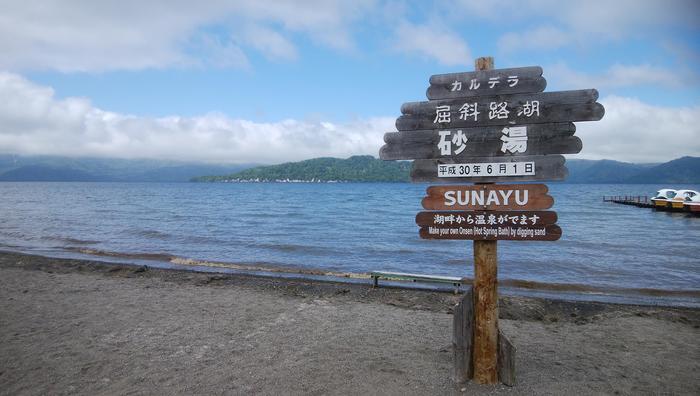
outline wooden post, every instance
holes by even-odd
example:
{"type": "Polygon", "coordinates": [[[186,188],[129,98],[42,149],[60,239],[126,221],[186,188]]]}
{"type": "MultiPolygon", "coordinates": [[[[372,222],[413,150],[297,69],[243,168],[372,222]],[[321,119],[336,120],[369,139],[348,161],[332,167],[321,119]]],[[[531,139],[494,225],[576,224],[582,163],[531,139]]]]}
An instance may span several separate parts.
{"type": "MultiPolygon", "coordinates": [[[[498,379],[498,311],[497,276],[497,241],[474,241],[473,247],[474,251],[474,281],[473,285],[474,299],[474,342],[473,359],[474,381],[481,384],[496,384],[498,379]]],[[[475,60],[475,70],[489,70],[494,68],[494,61],[492,57],[482,57],[475,60]]]]}
{"type": "Polygon", "coordinates": [[[454,381],[459,384],[463,384],[473,377],[472,361],[473,311],[473,294],[471,286],[465,293],[459,303],[455,305],[453,313],[453,347],[454,369],[454,381]]]}
{"type": "Polygon", "coordinates": [[[499,330],[498,349],[498,375],[500,382],[508,386],[514,386],[516,382],[515,373],[515,356],[516,350],[508,338],[499,330]]]}

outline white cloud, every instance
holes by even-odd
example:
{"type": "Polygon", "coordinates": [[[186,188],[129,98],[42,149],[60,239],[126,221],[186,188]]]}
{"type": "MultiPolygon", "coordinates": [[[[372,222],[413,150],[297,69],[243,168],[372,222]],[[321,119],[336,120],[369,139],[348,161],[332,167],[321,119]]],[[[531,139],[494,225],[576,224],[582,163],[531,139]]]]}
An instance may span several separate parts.
{"type": "Polygon", "coordinates": [[[605,106],[606,113],[602,120],[595,122],[578,122],[576,134],[583,140],[583,150],[576,158],[601,159],[612,159],[636,163],[663,162],[683,156],[700,156],[700,126],[696,123],[700,116],[700,106],[677,108],[672,108],[653,106],[635,99],[615,96],[609,96],[599,101],[605,106]]]}
{"type": "Polygon", "coordinates": [[[599,89],[641,86],[660,86],[666,88],[678,88],[696,83],[696,78],[693,72],[686,70],[678,70],[672,73],[665,69],[647,64],[631,65],[614,64],[601,74],[588,74],[575,71],[563,63],[559,63],[545,67],[547,80],[553,82],[558,89],[577,89],[581,87],[595,87],[599,89]]]}
{"type": "Polygon", "coordinates": [[[180,117],[176,116],[156,118],[140,117],[111,112],[96,108],[85,98],[55,99],[53,89],[35,84],[13,73],[0,73],[0,143],[0,152],[5,153],[164,159],[236,163],[275,163],[300,160],[323,156],[344,157],[361,154],[377,155],[383,141],[383,134],[393,129],[394,118],[371,118],[340,124],[328,122],[310,122],[295,120],[286,120],[270,123],[258,123],[230,118],[219,114],[209,114],[197,117],[180,117]]]}
{"type": "Polygon", "coordinates": [[[352,1],[338,0],[310,0],[302,1],[292,0],[248,1],[237,1],[236,12],[250,20],[269,21],[281,24],[286,30],[307,33],[315,41],[339,50],[353,50],[355,45],[350,33],[350,26],[353,22],[365,17],[376,9],[377,0],[356,0],[352,1]]]}
{"type": "Polygon", "coordinates": [[[577,1],[541,0],[502,0],[494,1],[462,0],[460,3],[468,15],[497,22],[511,31],[503,35],[499,41],[499,48],[504,52],[556,49],[568,44],[583,44],[594,47],[603,41],[620,41],[630,37],[645,37],[656,40],[659,29],[688,29],[697,30],[700,26],[700,3],[696,0],[643,1],[633,0],[599,0],[577,1]],[[517,31],[507,28],[512,22],[528,24],[527,28],[517,31]],[[546,24],[532,26],[546,20],[546,24]]]}
{"type": "MultiPolygon", "coordinates": [[[[145,158],[238,163],[275,163],[300,160],[323,156],[344,157],[362,154],[377,155],[385,132],[394,130],[394,117],[382,117],[363,119],[341,124],[325,121],[282,120],[278,122],[260,123],[232,118],[219,114],[209,114],[197,117],[140,117],[111,112],[96,108],[85,98],[56,99],[51,88],[35,84],[13,73],[0,73],[0,132],[0,153],[34,154],[128,158],[145,158]]],[[[686,155],[700,156],[700,126],[696,123],[700,116],[700,106],[677,108],[658,107],[630,98],[611,96],[601,100],[606,109],[606,116],[599,122],[577,122],[578,134],[585,143],[579,158],[612,159],[634,162],[662,162],[686,155]]]]}
{"type": "Polygon", "coordinates": [[[346,2],[341,0],[309,1],[278,0],[258,1],[228,0],[203,2],[159,0],[144,1],[126,0],[117,2],[65,0],[42,2],[41,7],[31,2],[15,2],[3,5],[0,17],[0,69],[13,70],[57,70],[67,72],[88,71],[132,70],[178,66],[205,65],[245,67],[243,48],[249,46],[277,59],[294,59],[295,51],[286,36],[293,32],[307,35],[312,41],[341,50],[352,50],[354,46],[351,32],[352,22],[368,12],[375,5],[372,0],[346,2]],[[202,49],[191,47],[208,43],[201,40],[201,35],[219,37],[214,44],[202,49]],[[240,29],[241,25],[249,26],[250,30],[240,29]]]}
{"type": "Polygon", "coordinates": [[[209,66],[217,68],[237,68],[246,69],[250,67],[250,63],[248,58],[240,47],[231,41],[212,34],[203,34],[195,34],[190,40],[188,46],[196,50],[197,56],[190,57],[187,61],[183,61],[183,66],[185,62],[190,66],[208,67],[209,66]]]}
{"type": "Polygon", "coordinates": [[[298,58],[298,54],[294,45],[286,38],[274,30],[260,26],[252,26],[246,29],[245,36],[246,40],[255,48],[271,59],[290,60],[294,60],[298,58]]]}
{"type": "Polygon", "coordinates": [[[467,65],[472,63],[471,53],[466,42],[458,35],[444,28],[440,27],[425,25],[415,25],[408,23],[400,23],[396,30],[393,46],[395,50],[409,54],[415,54],[436,60],[445,65],[467,65]]]}
{"type": "Polygon", "coordinates": [[[498,49],[505,52],[528,50],[554,50],[568,45],[573,39],[570,34],[564,32],[560,29],[550,26],[542,26],[525,32],[517,33],[507,33],[500,37],[498,41],[498,49]]]}

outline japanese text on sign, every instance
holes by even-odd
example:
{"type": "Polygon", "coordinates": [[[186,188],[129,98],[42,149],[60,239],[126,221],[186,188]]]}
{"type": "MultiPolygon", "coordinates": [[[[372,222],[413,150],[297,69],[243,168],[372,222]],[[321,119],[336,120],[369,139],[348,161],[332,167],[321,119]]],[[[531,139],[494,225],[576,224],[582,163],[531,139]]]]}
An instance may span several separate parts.
{"type": "Polygon", "coordinates": [[[492,163],[476,163],[454,164],[442,164],[438,165],[438,177],[442,178],[459,177],[473,177],[496,176],[524,176],[535,175],[535,164],[533,160],[526,162],[514,162],[492,163]]]}
{"type": "Polygon", "coordinates": [[[524,153],[527,149],[527,127],[523,126],[519,127],[506,127],[502,129],[503,136],[500,137],[503,142],[501,149],[503,153],[511,152],[509,153],[524,153]]]}
{"type": "MultiPolygon", "coordinates": [[[[480,114],[484,113],[483,118],[487,115],[489,120],[498,119],[509,119],[514,109],[508,110],[508,102],[504,101],[500,102],[489,102],[488,105],[482,104],[483,110],[479,111],[479,102],[468,102],[463,104],[458,111],[460,120],[478,122],[480,114]]],[[[536,100],[526,102],[515,111],[518,117],[537,118],[540,116],[540,102],[536,100]]],[[[433,124],[448,123],[452,122],[452,106],[448,105],[440,105],[435,107],[435,116],[433,120],[433,124]]]]}
{"type": "Polygon", "coordinates": [[[538,221],[540,218],[537,214],[533,214],[529,217],[525,215],[491,214],[466,214],[468,215],[454,214],[445,215],[443,214],[435,214],[433,220],[433,224],[440,225],[446,224],[489,225],[501,225],[505,224],[520,225],[538,225],[538,221]]]}
{"type": "MultiPolygon", "coordinates": [[[[500,77],[491,77],[486,81],[482,81],[476,78],[468,80],[468,85],[466,89],[472,91],[472,90],[487,89],[492,89],[502,82],[500,77]],[[486,83],[482,88],[482,82],[486,83]]],[[[457,91],[462,91],[463,87],[463,83],[467,83],[464,81],[456,80],[450,84],[450,91],[454,92],[457,91]]],[[[504,83],[510,87],[514,87],[518,84],[519,80],[518,75],[513,75],[508,77],[504,83]]]]}
{"type": "MultiPolygon", "coordinates": [[[[507,127],[502,129],[503,136],[499,139],[502,141],[501,152],[506,153],[525,153],[527,150],[527,126],[507,127]]],[[[438,131],[440,139],[437,145],[440,151],[440,155],[446,156],[453,155],[458,155],[465,150],[468,140],[468,138],[461,129],[454,132],[447,130],[442,130],[438,131]]]]}

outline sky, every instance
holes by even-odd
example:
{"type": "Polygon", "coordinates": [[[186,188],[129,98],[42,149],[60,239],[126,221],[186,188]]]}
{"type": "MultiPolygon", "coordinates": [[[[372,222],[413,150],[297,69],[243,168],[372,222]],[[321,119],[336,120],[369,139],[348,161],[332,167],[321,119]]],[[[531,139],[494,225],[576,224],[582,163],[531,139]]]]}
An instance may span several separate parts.
{"type": "Polygon", "coordinates": [[[473,70],[475,57],[494,56],[496,68],[542,66],[549,91],[596,88],[607,113],[601,121],[577,123],[577,135],[583,140],[583,152],[568,158],[609,159],[631,162],[663,162],[686,155],[700,156],[700,3],[696,0],[614,0],[562,1],[554,0],[426,1],[334,0],[198,1],[160,0],[138,1],[62,0],[37,2],[0,0],[0,153],[115,158],[143,158],[220,163],[278,163],[326,156],[377,155],[385,132],[394,131],[402,102],[424,101],[430,75],[473,70]]]}

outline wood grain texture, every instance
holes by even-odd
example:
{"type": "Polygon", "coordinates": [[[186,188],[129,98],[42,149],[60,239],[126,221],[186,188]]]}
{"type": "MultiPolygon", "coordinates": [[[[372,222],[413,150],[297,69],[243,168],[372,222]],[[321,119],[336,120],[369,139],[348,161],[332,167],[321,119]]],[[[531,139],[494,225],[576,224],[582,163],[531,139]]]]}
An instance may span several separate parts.
{"type": "Polygon", "coordinates": [[[498,343],[498,373],[499,381],[504,384],[511,387],[516,385],[515,362],[516,349],[508,338],[503,333],[499,328],[498,343]]]}
{"type": "Polygon", "coordinates": [[[528,136],[525,150],[521,153],[503,152],[504,143],[501,139],[475,141],[469,140],[464,145],[464,149],[458,154],[454,154],[454,149],[450,149],[451,155],[443,155],[439,146],[440,139],[439,130],[430,133],[395,132],[393,136],[385,136],[385,140],[392,141],[380,148],[380,159],[387,160],[420,159],[433,159],[444,158],[467,161],[472,157],[512,157],[532,155],[561,154],[572,154],[579,153],[582,149],[582,142],[577,136],[566,136],[538,139],[528,136]]]}
{"type": "Polygon", "coordinates": [[[475,71],[480,71],[491,70],[495,68],[495,65],[494,58],[490,56],[486,56],[488,57],[479,57],[475,59],[475,71]]]}
{"type": "Polygon", "coordinates": [[[479,225],[474,223],[475,218],[479,218],[488,219],[491,215],[500,220],[506,219],[490,226],[494,227],[503,226],[514,226],[527,225],[533,227],[542,227],[546,225],[551,225],[556,223],[558,218],[556,211],[421,211],[416,216],[415,220],[417,225],[422,227],[433,226],[437,227],[446,226],[466,226],[479,225]],[[458,223],[453,221],[448,223],[445,222],[441,223],[438,219],[451,216],[453,218],[459,217],[464,219],[471,218],[471,222],[465,220],[458,223]],[[526,219],[525,224],[522,224],[523,215],[526,219]],[[529,221],[534,218],[536,221],[529,221]]]}
{"type": "Polygon", "coordinates": [[[454,369],[454,382],[461,384],[466,382],[473,377],[472,352],[473,322],[473,294],[472,287],[469,287],[460,300],[454,307],[453,326],[453,347],[454,369]]]}
{"type": "Polygon", "coordinates": [[[507,108],[509,116],[501,119],[497,118],[489,119],[488,114],[488,103],[479,105],[479,117],[476,122],[469,116],[465,121],[459,118],[458,108],[454,109],[449,122],[435,123],[435,106],[430,112],[405,114],[397,118],[395,125],[398,131],[437,129],[448,129],[503,125],[513,126],[531,124],[572,122],[581,121],[598,121],[605,115],[605,108],[599,103],[569,103],[565,104],[553,103],[540,104],[540,116],[527,117],[523,114],[518,115],[519,105],[509,102],[507,108]]]}
{"type": "Polygon", "coordinates": [[[479,163],[502,162],[506,163],[526,161],[533,161],[535,164],[535,175],[517,176],[456,177],[450,178],[438,177],[438,167],[443,164],[454,164],[463,163],[449,159],[415,160],[412,165],[411,178],[412,182],[440,182],[444,183],[471,182],[512,182],[529,181],[552,180],[564,180],[568,174],[568,171],[564,165],[565,161],[564,157],[560,155],[546,155],[542,156],[502,157],[493,158],[487,157],[470,158],[468,163],[479,163]]]}
{"type": "Polygon", "coordinates": [[[457,99],[435,100],[404,103],[401,107],[401,111],[403,115],[420,114],[429,114],[435,117],[437,106],[449,106],[453,112],[457,113],[460,107],[465,103],[472,103],[476,102],[479,106],[479,112],[483,107],[487,111],[491,102],[502,102],[504,101],[509,103],[509,109],[521,106],[527,102],[535,101],[539,101],[541,106],[544,104],[576,104],[595,103],[599,96],[597,89],[585,89],[581,90],[574,90],[521,94],[499,95],[486,96],[469,99],[457,99]]]}
{"type": "MultiPolygon", "coordinates": [[[[473,245],[474,263],[474,279],[473,283],[474,295],[474,349],[472,356],[475,382],[485,384],[495,384],[497,380],[497,350],[498,316],[497,271],[497,241],[474,241],[473,245]],[[494,346],[494,337],[496,342],[494,346]]],[[[494,69],[494,61],[492,57],[476,58],[475,67],[477,71],[494,69]]]]}
{"type": "Polygon", "coordinates": [[[432,186],[427,188],[426,195],[422,201],[422,207],[427,210],[539,210],[551,208],[554,202],[553,196],[547,195],[548,187],[543,184],[521,184],[517,185],[505,184],[492,185],[432,186]]]}
{"type": "Polygon", "coordinates": [[[525,78],[533,78],[542,76],[544,70],[539,66],[526,66],[528,67],[523,67],[483,70],[479,70],[464,72],[448,73],[432,75],[429,79],[429,84],[448,84],[456,80],[467,81],[474,79],[487,81],[490,77],[505,77],[515,75],[525,78]]]}
{"type": "Polygon", "coordinates": [[[426,91],[426,97],[431,100],[463,98],[509,94],[528,93],[535,93],[544,91],[547,85],[546,78],[540,77],[524,78],[520,77],[517,85],[511,87],[507,82],[509,77],[505,76],[500,79],[500,84],[489,89],[488,79],[484,79],[480,80],[480,88],[473,90],[468,89],[471,80],[452,80],[451,82],[442,84],[431,84],[426,91]],[[453,83],[456,81],[460,81],[463,87],[459,90],[453,90],[453,83]]]}
{"type": "Polygon", "coordinates": [[[518,226],[511,225],[507,226],[503,225],[488,226],[462,225],[442,225],[438,226],[429,226],[421,227],[419,231],[419,236],[423,239],[458,240],[489,241],[505,240],[518,241],[555,241],[560,239],[562,234],[561,228],[557,225],[537,226],[518,226]],[[499,229],[508,228],[508,234],[498,235],[499,229]],[[434,232],[435,228],[443,234],[431,233],[431,228],[434,232]],[[536,232],[541,234],[532,234],[536,232]]]}
{"type": "MultiPolygon", "coordinates": [[[[528,137],[534,140],[540,140],[549,138],[570,136],[574,135],[576,131],[576,125],[572,122],[566,122],[562,123],[554,123],[526,124],[528,137]]],[[[484,127],[459,128],[465,136],[471,142],[479,142],[491,140],[499,140],[503,134],[503,130],[504,126],[488,126],[484,127]]],[[[424,130],[415,130],[400,132],[389,132],[384,135],[384,142],[388,144],[393,143],[399,143],[405,139],[411,140],[416,139],[420,139],[420,135],[438,134],[441,129],[428,129],[424,130]]],[[[455,131],[458,129],[451,129],[455,131]]]]}
{"type": "Polygon", "coordinates": [[[497,384],[498,316],[497,269],[497,241],[474,241],[474,247],[474,310],[475,314],[473,363],[474,369],[474,382],[482,384],[497,384]]]}
{"type": "Polygon", "coordinates": [[[434,75],[430,77],[430,85],[426,93],[428,100],[492,95],[499,94],[528,93],[542,92],[546,87],[546,81],[542,76],[542,68],[538,66],[525,67],[453,73],[434,75]],[[489,83],[490,78],[495,78],[498,82],[494,84],[489,83]],[[517,81],[510,79],[517,76],[517,81]],[[460,86],[454,86],[456,81],[460,86]],[[472,85],[473,80],[476,84],[472,85]]]}

